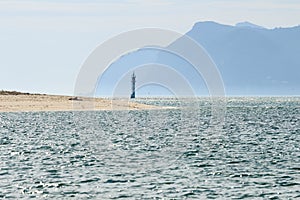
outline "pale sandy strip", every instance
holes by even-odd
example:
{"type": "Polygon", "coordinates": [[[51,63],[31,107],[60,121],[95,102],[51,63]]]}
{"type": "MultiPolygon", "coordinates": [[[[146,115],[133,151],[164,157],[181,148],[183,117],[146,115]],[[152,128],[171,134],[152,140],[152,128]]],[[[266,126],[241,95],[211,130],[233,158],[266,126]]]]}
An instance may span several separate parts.
{"type": "Polygon", "coordinates": [[[80,98],[81,101],[77,101],[69,100],[70,96],[46,95],[0,95],[0,112],[15,112],[38,111],[61,111],[84,110],[131,110],[154,109],[162,109],[162,107],[148,105],[137,103],[133,101],[123,100],[113,100],[97,98],[85,98],[87,99],[80,98]]]}

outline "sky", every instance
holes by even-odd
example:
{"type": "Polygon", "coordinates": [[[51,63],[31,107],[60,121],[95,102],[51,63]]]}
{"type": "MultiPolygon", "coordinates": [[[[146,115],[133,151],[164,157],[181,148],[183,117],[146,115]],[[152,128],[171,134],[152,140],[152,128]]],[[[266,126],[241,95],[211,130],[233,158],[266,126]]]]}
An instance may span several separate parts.
{"type": "Polygon", "coordinates": [[[239,22],[248,21],[268,28],[296,26],[300,24],[300,0],[267,0],[263,1],[255,0],[138,0],[62,0],[0,0],[0,89],[40,93],[72,95],[77,76],[82,65],[89,55],[97,46],[119,34],[128,31],[141,28],[152,27],[172,30],[184,34],[192,28],[193,24],[199,21],[214,21],[225,24],[233,25],[239,22]]]}

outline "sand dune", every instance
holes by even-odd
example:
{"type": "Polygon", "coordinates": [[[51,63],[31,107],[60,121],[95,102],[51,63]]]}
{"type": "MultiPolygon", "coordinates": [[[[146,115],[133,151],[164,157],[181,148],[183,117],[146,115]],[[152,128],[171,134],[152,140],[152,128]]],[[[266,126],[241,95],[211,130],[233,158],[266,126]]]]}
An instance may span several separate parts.
{"type": "Polygon", "coordinates": [[[76,98],[68,96],[50,95],[35,94],[6,92],[6,94],[3,90],[0,94],[0,112],[12,112],[35,111],[61,111],[84,110],[128,110],[151,109],[159,109],[160,107],[142,104],[131,101],[127,99],[113,100],[98,98],[84,98],[80,97],[76,98]]]}

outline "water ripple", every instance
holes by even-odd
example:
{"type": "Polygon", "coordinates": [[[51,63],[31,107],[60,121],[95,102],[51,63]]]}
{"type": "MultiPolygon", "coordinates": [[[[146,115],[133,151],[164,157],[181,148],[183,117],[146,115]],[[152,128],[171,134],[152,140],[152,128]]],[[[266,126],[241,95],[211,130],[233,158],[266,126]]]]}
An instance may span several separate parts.
{"type": "MultiPolygon", "coordinates": [[[[199,111],[196,115],[179,109],[143,111],[61,112],[0,113],[0,198],[23,199],[35,198],[54,199],[70,198],[81,199],[295,199],[299,198],[300,189],[300,130],[299,126],[300,116],[300,98],[231,98],[228,102],[226,121],[221,129],[211,130],[209,101],[205,100],[199,102],[199,111]]],[[[155,99],[146,103],[160,105],[175,106],[178,102],[155,99]]]]}

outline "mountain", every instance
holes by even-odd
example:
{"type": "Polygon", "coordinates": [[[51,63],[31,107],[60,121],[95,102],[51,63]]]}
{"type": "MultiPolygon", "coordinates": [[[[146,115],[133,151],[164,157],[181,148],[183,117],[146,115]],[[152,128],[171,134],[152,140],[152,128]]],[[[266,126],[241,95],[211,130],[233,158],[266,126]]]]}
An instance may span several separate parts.
{"type": "Polygon", "coordinates": [[[226,89],[229,94],[234,94],[273,95],[300,95],[300,59],[299,55],[300,49],[300,27],[266,29],[248,26],[232,26],[224,25],[213,22],[200,22],[195,24],[193,28],[186,34],[194,39],[206,49],[218,67],[223,77],[226,89]]]}
{"type": "Polygon", "coordinates": [[[238,27],[246,27],[260,29],[266,29],[264,27],[260,26],[257,25],[246,21],[247,22],[241,22],[236,24],[235,26],[238,27]]]}
{"type": "MultiPolygon", "coordinates": [[[[213,22],[198,22],[186,34],[202,46],[212,59],[221,73],[227,95],[300,95],[300,27],[281,28],[269,29],[247,22],[239,23],[235,26],[226,25],[213,22]]],[[[163,66],[168,66],[179,72],[182,76],[186,78],[196,93],[200,95],[208,94],[204,79],[200,80],[195,76],[195,72],[191,68],[191,64],[169,53],[163,52],[156,49],[144,48],[121,57],[111,65],[99,82],[102,87],[102,92],[100,86],[98,93],[101,94],[105,91],[111,91],[118,80],[120,76],[138,66],[151,63],[157,63],[163,66]]],[[[158,89],[155,85],[155,88],[147,87],[147,91],[140,90],[140,94],[154,93],[158,89]]],[[[169,48],[180,44],[181,38],[170,44],[169,48]]],[[[127,77],[128,84],[124,90],[130,90],[130,77],[128,72],[127,77]]],[[[153,67],[157,70],[156,77],[163,76],[158,67],[153,67]]],[[[137,72],[137,80],[139,81],[147,76],[140,76],[137,72]]],[[[162,95],[167,90],[161,90],[162,95]]]]}

